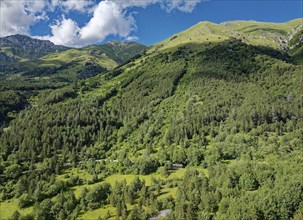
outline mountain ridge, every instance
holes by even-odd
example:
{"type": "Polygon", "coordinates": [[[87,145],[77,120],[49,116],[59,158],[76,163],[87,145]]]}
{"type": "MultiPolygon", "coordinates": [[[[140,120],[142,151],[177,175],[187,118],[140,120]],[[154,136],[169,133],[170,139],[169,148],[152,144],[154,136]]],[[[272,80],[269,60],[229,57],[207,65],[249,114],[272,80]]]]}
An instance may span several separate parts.
{"type": "Polygon", "coordinates": [[[0,39],[0,70],[2,70],[4,77],[10,77],[20,73],[28,77],[38,77],[42,76],[66,78],[68,80],[75,80],[78,78],[84,78],[89,77],[113,68],[126,62],[146,49],[145,45],[140,44],[133,42],[122,42],[108,43],[101,45],[94,45],[81,48],[69,48],[62,46],[57,46],[49,41],[43,41],[31,38],[27,36],[19,35],[15,35],[0,39]]]}
{"type": "Polygon", "coordinates": [[[30,36],[16,34],[18,35],[12,35],[5,37],[1,37],[0,40],[0,47],[5,48],[4,52],[5,51],[11,55],[16,58],[31,59],[35,59],[43,56],[49,53],[63,51],[68,49],[68,47],[57,45],[47,40],[41,40],[29,37],[30,36]]]}
{"type": "Polygon", "coordinates": [[[254,45],[261,45],[270,47],[278,49],[288,49],[288,38],[287,34],[293,30],[297,28],[302,29],[303,19],[299,18],[287,22],[279,23],[260,22],[250,21],[245,21],[241,20],[237,21],[223,22],[219,24],[207,21],[202,21],[185,30],[175,34],[169,38],[154,45],[154,49],[151,51],[158,50],[167,49],[174,46],[187,43],[194,42],[200,43],[207,42],[218,42],[233,38],[239,39],[246,43],[254,45]]]}

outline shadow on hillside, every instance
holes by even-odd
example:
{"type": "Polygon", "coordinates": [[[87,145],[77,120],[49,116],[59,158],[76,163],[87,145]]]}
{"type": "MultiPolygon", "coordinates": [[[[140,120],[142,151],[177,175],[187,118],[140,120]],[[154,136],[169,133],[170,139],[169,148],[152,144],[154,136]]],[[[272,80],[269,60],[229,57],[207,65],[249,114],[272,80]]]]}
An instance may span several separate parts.
{"type": "MultiPolygon", "coordinates": [[[[198,68],[199,75],[218,79],[231,80],[237,80],[237,78],[245,78],[251,74],[256,73],[267,65],[267,61],[271,61],[278,60],[286,62],[290,62],[291,60],[290,56],[286,53],[269,47],[261,46],[248,45],[237,39],[231,39],[216,43],[210,42],[200,44],[196,43],[183,44],[183,45],[170,50],[170,52],[166,52],[171,55],[171,60],[185,59],[187,61],[198,68]]],[[[163,53],[158,55],[163,57],[163,53]]]]}

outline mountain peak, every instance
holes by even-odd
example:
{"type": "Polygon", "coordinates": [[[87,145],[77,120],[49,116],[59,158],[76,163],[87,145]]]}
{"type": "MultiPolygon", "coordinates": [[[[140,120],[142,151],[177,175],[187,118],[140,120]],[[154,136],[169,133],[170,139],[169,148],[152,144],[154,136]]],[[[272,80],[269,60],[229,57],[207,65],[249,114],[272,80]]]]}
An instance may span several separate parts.
{"type": "Polygon", "coordinates": [[[17,35],[12,35],[5,37],[0,38],[0,47],[7,47],[10,52],[15,58],[20,59],[35,59],[43,56],[49,53],[53,52],[57,52],[67,50],[68,48],[63,46],[57,45],[47,40],[43,40],[35,39],[25,35],[15,34],[17,35]]]}
{"type": "Polygon", "coordinates": [[[141,51],[145,50],[147,47],[145,45],[134,42],[121,42],[113,40],[110,41],[103,45],[100,45],[99,48],[100,49],[105,52],[108,56],[113,58],[117,63],[121,64],[127,61],[136,55],[141,53],[141,51]]]}
{"type": "Polygon", "coordinates": [[[53,43],[47,40],[41,40],[29,37],[29,36],[18,34],[14,34],[16,35],[5,36],[7,37],[0,38],[0,46],[23,46],[24,44],[25,43],[38,44],[43,42],[45,44],[54,45],[53,43]]]}
{"type": "Polygon", "coordinates": [[[113,40],[109,41],[106,43],[106,44],[119,47],[127,47],[134,44],[140,45],[138,43],[134,42],[124,42],[113,40]]]}

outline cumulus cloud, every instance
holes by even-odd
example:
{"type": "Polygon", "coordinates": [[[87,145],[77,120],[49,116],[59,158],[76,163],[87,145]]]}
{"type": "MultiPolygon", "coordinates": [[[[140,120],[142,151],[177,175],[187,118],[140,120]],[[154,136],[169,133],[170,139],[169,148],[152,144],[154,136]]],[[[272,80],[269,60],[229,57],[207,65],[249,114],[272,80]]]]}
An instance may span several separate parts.
{"type": "Polygon", "coordinates": [[[174,10],[177,10],[190,13],[191,12],[192,12],[195,7],[201,0],[166,0],[161,3],[162,9],[163,7],[166,11],[170,12],[174,10]]]}
{"type": "Polygon", "coordinates": [[[136,36],[129,36],[127,37],[123,40],[130,42],[136,41],[140,39],[136,36]]]}
{"type": "Polygon", "coordinates": [[[57,21],[56,24],[50,26],[51,28],[52,36],[46,36],[40,37],[38,36],[34,37],[40,39],[45,40],[49,40],[58,45],[63,45],[73,47],[80,47],[79,40],[78,41],[79,32],[80,28],[78,26],[76,22],[70,19],[66,19],[64,16],[61,21],[57,21]]]}
{"type": "Polygon", "coordinates": [[[89,44],[99,42],[105,39],[109,34],[117,35],[124,38],[128,36],[135,28],[135,23],[134,18],[130,15],[127,16],[117,4],[113,2],[109,1],[103,1],[95,8],[92,19],[80,30],[80,40],[84,42],[85,44],[89,44]]]}
{"type": "Polygon", "coordinates": [[[35,37],[41,39],[46,39],[52,41],[53,43],[68,46],[79,47],[96,43],[103,41],[108,35],[116,35],[126,39],[130,34],[136,28],[134,19],[132,15],[128,15],[124,12],[120,6],[115,3],[111,1],[101,1],[95,9],[94,9],[92,18],[90,20],[84,27],[80,28],[76,22],[70,19],[66,19],[64,16],[61,20],[50,26],[52,34],[51,36],[35,37]]]}
{"type": "Polygon", "coordinates": [[[169,12],[176,10],[190,13],[201,0],[102,0],[96,6],[96,0],[19,0],[17,4],[11,0],[1,0],[1,18],[2,24],[0,36],[5,36],[11,34],[28,34],[30,27],[38,20],[47,19],[46,11],[53,11],[57,8],[61,8],[63,12],[76,11],[84,13],[91,13],[91,17],[87,24],[81,27],[74,20],[66,19],[63,15],[60,20],[50,25],[51,31],[51,36],[41,36],[36,38],[49,40],[56,44],[75,47],[79,47],[100,42],[110,35],[116,35],[127,41],[138,39],[132,34],[136,29],[136,23],[133,16],[130,12],[133,7],[139,7],[144,8],[153,4],[159,4],[161,8],[169,12]]]}
{"type": "Polygon", "coordinates": [[[66,12],[71,11],[87,12],[91,11],[92,7],[95,2],[94,0],[0,0],[0,37],[15,34],[20,34],[29,35],[30,27],[38,21],[48,19],[47,12],[50,11],[54,11],[56,8],[60,8],[66,12]]]}
{"type": "Polygon", "coordinates": [[[46,6],[46,2],[42,1],[32,1],[22,0],[16,1],[4,0],[0,2],[0,11],[1,9],[0,16],[0,36],[5,36],[13,34],[24,34],[28,35],[30,26],[39,20],[43,19],[47,19],[46,13],[45,13],[44,9],[46,6]]]}

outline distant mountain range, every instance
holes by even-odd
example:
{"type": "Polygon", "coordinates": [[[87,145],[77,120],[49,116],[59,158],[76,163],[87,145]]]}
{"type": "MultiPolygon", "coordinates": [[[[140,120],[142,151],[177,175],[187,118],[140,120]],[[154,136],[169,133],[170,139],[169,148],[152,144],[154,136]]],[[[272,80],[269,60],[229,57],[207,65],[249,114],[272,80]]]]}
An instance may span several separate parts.
{"type": "Polygon", "coordinates": [[[19,35],[13,35],[4,38],[0,38],[0,74],[2,71],[2,75],[10,76],[15,73],[21,73],[26,76],[36,76],[61,77],[67,80],[74,80],[78,78],[85,78],[113,68],[126,62],[130,59],[139,54],[148,47],[144,45],[133,42],[123,42],[111,41],[105,44],[90,46],[78,49],[55,45],[49,41],[34,39],[27,36],[19,35]],[[64,70],[68,69],[68,73],[64,70]]]}
{"type": "Polygon", "coordinates": [[[39,58],[50,53],[63,51],[69,49],[69,48],[62,46],[56,45],[49,41],[45,40],[40,40],[31,38],[27,36],[21,35],[11,35],[11,36],[0,38],[0,55],[8,57],[13,60],[28,59],[34,59],[39,58]]]}

